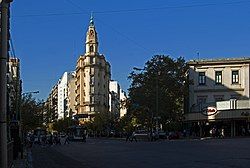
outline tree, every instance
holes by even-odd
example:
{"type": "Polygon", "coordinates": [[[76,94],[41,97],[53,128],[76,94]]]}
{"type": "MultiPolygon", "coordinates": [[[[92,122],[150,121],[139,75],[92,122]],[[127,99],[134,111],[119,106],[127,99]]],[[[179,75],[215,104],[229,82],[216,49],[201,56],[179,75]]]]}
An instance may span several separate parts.
{"type": "Polygon", "coordinates": [[[96,133],[107,134],[109,134],[109,132],[111,128],[112,122],[111,117],[109,112],[103,112],[99,113],[96,113],[92,121],[91,121],[87,124],[90,129],[96,133]]]}
{"type": "Polygon", "coordinates": [[[155,119],[160,120],[161,124],[166,128],[170,123],[178,123],[183,113],[184,96],[187,92],[186,87],[187,81],[186,74],[188,67],[184,59],[185,58],[180,57],[175,60],[168,56],[160,55],[155,55],[151,60],[147,61],[143,69],[136,68],[130,73],[129,78],[132,81],[129,90],[130,103],[129,104],[128,111],[129,115],[137,118],[139,124],[147,128],[152,127],[155,119]]]}
{"type": "Polygon", "coordinates": [[[43,125],[43,103],[41,100],[37,100],[31,96],[33,95],[31,94],[27,94],[29,95],[24,95],[21,100],[21,120],[22,126],[24,131],[28,131],[33,130],[38,127],[42,127],[43,125]]]}
{"type": "Polygon", "coordinates": [[[74,125],[78,124],[77,123],[77,122],[69,117],[66,118],[57,120],[57,121],[53,123],[53,129],[59,132],[66,132],[68,127],[74,125]]]}

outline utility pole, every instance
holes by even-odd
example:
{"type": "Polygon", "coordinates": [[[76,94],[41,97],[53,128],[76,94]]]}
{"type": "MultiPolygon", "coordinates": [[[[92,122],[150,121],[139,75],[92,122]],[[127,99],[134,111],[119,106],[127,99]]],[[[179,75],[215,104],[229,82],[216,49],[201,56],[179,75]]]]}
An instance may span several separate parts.
{"type": "Polygon", "coordinates": [[[159,115],[158,117],[159,113],[159,102],[158,101],[159,97],[158,99],[159,95],[159,78],[161,74],[161,72],[159,71],[157,71],[156,80],[156,112],[155,116],[156,122],[156,132],[158,136],[159,126],[158,127],[159,122],[158,124],[159,115]]]}
{"type": "Polygon", "coordinates": [[[8,17],[9,11],[9,5],[11,1],[12,0],[0,0],[1,6],[1,36],[0,41],[1,39],[0,51],[1,49],[0,58],[0,108],[0,167],[2,168],[6,168],[8,167],[7,148],[7,74],[7,69],[8,49],[8,35],[9,15],[8,17]]]}

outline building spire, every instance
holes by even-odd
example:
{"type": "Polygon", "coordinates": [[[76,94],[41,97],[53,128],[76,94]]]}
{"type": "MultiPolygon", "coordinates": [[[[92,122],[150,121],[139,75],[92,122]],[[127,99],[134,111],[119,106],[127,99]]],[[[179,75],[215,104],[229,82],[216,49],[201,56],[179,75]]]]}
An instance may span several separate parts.
{"type": "Polygon", "coordinates": [[[90,25],[90,26],[94,26],[94,25],[93,12],[91,12],[90,25]]]}
{"type": "Polygon", "coordinates": [[[86,54],[93,54],[91,55],[98,53],[98,42],[97,33],[95,29],[93,17],[93,13],[91,11],[91,16],[89,25],[86,36],[86,44],[85,42],[86,48],[86,54]]]}

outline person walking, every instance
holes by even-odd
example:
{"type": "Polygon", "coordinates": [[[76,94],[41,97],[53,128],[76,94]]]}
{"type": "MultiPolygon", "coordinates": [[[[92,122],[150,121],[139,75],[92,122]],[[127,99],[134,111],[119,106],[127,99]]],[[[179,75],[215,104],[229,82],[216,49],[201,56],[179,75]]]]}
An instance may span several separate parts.
{"type": "Polygon", "coordinates": [[[126,143],[129,139],[131,142],[130,138],[131,140],[131,135],[132,135],[130,131],[129,130],[126,134],[126,143]]]}
{"type": "Polygon", "coordinates": [[[64,144],[65,146],[66,143],[69,144],[69,139],[68,134],[66,134],[64,144]]]}
{"type": "Polygon", "coordinates": [[[131,142],[133,142],[134,139],[136,143],[137,141],[135,134],[135,130],[132,134],[131,142]]]}

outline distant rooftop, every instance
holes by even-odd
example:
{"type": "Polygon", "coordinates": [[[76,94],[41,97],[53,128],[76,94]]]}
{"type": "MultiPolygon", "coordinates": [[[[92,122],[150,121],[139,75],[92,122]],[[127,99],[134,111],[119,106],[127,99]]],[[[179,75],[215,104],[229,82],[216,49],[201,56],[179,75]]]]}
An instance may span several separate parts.
{"type": "Polygon", "coordinates": [[[220,64],[224,63],[222,64],[233,63],[246,63],[244,62],[250,63],[250,57],[243,57],[239,58],[226,58],[210,59],[203,59],[191,60],[187,63],[190,64],[212,64],[210,63],[215,64],[220,64]]]}

